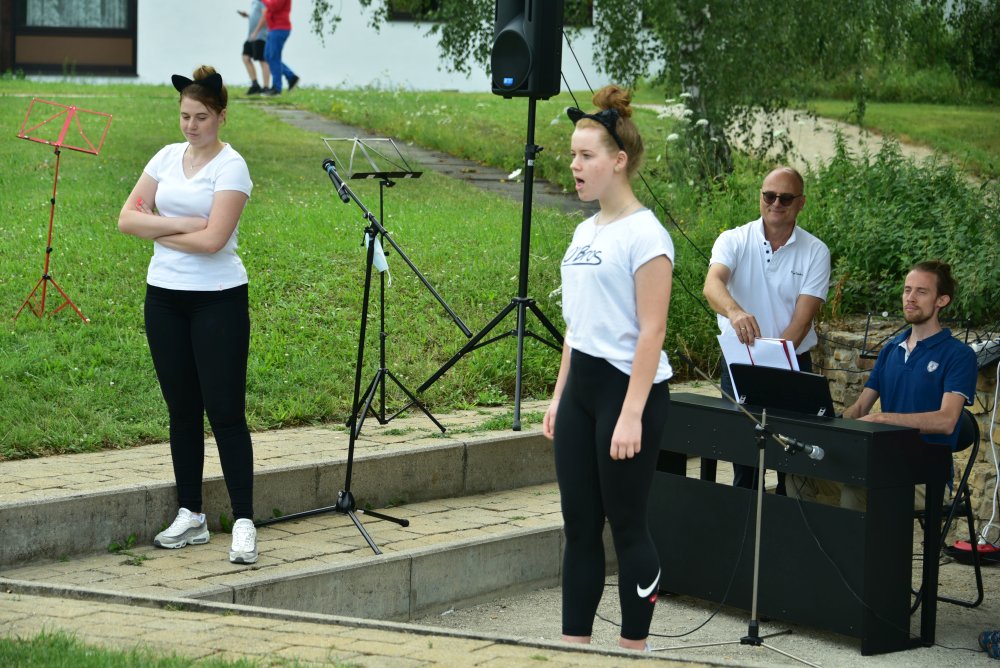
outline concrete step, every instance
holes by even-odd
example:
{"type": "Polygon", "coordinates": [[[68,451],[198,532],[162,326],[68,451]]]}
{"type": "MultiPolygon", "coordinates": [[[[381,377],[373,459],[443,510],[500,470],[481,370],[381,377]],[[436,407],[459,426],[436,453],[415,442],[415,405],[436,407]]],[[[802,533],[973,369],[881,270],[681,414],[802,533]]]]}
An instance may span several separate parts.
{"type": "MultiPolygon", "coordinates": [[[[557,584],[561,567],[562,525],[550,443],[534,427],[518,432],[480,430],[491,413],[477,410],[440,418],[448,430],[442,435],[422,413],[385,425],[367,424],[356,444],[350,487],[361,509],[368,507],[409,522],[407,527],[360,512],[355,516],[383,554],[376,556],[349,515],[334,510],[258,528],[260,559],[249,568],[228,562],[229,534],[221,533],[218,510],[229,507],[216,448],[206,447],[205,506],[213,533],[210,544],[175,550],[154,549],[151,538],[170,521],[177,508],[168,445],[162,444],[138,448],[4,463],[0,489],[0,562],[4,579],[114,595],[185,599],[388,620],[404,620],[492,597],[557,584]]],[[[338,428],[309,428],[255,434],[255,500],[259,516],[284,515],[334,506],[345,483],[348,435],[338,428]]]]}
{"type": "Polygon", "coordinates": [[[558,488],[553,482],[509,490],[408,504],[385,511],[410,523],[408,527],[360,513],[358,518],[383,553],[375,556],[349,516],[335,511],[258,528],[259,559],[253,566],[236,566],[228,562],[229,534],[213,534],[210,543],[176,550],[157,549],[147,541],[124,550],[3,569],[3,578],[127,596],[150,596],[167,599],[189,599],[376,619],[401,621],[492,598],[558,584],[563,540],[558,488]]]}
{"type": "MultiPolygon", "coordinates": [[[[124,545],[131,536],[138,545],[149,544],[155,534],[172,521],[177,506],[168,444],[157,444],[130,449],[3,462],[0,467],[0,568],[104,552],[113,541],[124,545]]],[[[442,435],[423,414],[405,415],[384,426],[370,418],[356,444],[350,487],[359,507],[383,508],[389,505],[463,496],[554,481],[551,445],[536,428],[522,431],[481,431],[491,412],[474,409],[439,418],[448,430],[442,435]]],[[[339,491],[345,489],[348,433],[332,426],[255,433],[255,509],[260,519],[335,505],[339,491]]],[[[206,447],[204,506],[211,530],[218,531],[230,507],[215,446],[210,440],[206,447]]],[[[524,412],[541,407],[525,402],[524,412]]]]}

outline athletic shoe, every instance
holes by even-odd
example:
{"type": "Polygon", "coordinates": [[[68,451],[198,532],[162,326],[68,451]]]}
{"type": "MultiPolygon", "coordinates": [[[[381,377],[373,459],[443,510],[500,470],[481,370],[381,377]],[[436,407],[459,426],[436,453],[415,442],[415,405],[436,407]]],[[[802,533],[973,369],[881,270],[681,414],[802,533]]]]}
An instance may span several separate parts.
{"type": "Polygon", "coordinates": [[[298,76],[294,76],[289,79],[288,84],[288,90],[291,91],[296,87],[299,82],[300,78],[298,76]]]}
{"type": "Polygon", "coordinates": [[[180,508],[174,521],[168,528],[156,535],[153,542],[156,547],[176,549],[190,544],[194,545],[208,543],[210,538],[206,520],[202,514],[195,514],[185,508],[180,508]]]}
{"type": "Polygon", "coordinates": [[[264,90],[257,81],[253,81],[252,84],[246,92],[247,95],[253,95],[260,94],[264,90]]]}
{"type": "Polygon", "coordinates": [[[229,560],[235,564],[251,564],[257,562],[258,554],[256,543],[256,530],[251,519],[241,518],[234,523],[232,531],[232,540],[229,560]]]}
{"type": "Polygon", "coordinates": [[[276,96],[281,94],[281,91],[271,87],[262,90],[262,95],[269,96],[276,96]]]}

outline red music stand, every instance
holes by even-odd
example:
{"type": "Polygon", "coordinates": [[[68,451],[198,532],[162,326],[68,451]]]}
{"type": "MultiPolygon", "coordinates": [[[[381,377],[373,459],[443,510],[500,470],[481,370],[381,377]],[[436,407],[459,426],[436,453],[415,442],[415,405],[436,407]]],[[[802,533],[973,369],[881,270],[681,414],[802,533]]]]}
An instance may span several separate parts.
{"type": "Polygon", "coordinates": [[[88,319],[50,275],[49,270],[52,249],[53,226],[62,148],[97,155],[103,144],[112,119],[112,115],[33,98],[23,121],[18,137],[27,140],[53,146],[56,158],[54,182],[50,208],[49,228],[42,276],[14,316],[15,321],[26,306],[39,318],[44,318],[47,286],[50,282],[65,300],[50,313],[55,313],[70,305],[83,321],[89,323],[88,319]],[[87,128],[93,136],[97,130],[100,134],[100,139],[95,145],[87,136],[87,128]],[[37,309],[33,300],[41,287],[40,300],[37,309]],[[74,125],[78,136],[68,137],[71,129],[74,125]],[[35,104],[40,105],[36,111],[35,104]]]}

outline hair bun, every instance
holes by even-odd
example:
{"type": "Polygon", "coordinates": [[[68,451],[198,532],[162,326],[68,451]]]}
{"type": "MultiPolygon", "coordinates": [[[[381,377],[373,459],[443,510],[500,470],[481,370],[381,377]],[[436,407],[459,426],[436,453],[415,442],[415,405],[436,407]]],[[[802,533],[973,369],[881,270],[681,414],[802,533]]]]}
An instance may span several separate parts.
{"type": "Polygon", "coordinates": [[[216,69],[210,65],[202,65],[193,72],[192,78],[197,81],[204,79],[212,75],[217,73],[216,69]]]}
{"type": "Polygon", "coordinates": [[[599,89],[594,95],[592,99],[594,105],[600,109],[615,109],[623,119],[632,117],[631,96],[631,91],[612,84],[599,89]]]}

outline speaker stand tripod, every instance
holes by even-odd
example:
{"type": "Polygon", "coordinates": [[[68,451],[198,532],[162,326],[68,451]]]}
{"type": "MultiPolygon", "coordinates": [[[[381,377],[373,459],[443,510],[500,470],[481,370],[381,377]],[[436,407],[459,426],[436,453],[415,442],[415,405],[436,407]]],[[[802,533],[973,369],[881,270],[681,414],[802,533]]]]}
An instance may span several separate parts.
{"type": "Polygon", "coordinates": [[[528,269],[529,261],[534,164],[535,158],[543,148],[534,144],[536,108],[536,97],[529,97],[527,136],[525,150],[524,187],[522,203],[522,219],[520,249],[518,294],[481,330],[477,333],[435,373],[418,388],[418,393],[424,392],[467,353],[508,337],[516,337],[517,343],[513,429],[520,432],[521,426],[520,414],[524,337],[531,337],[557,350],[561,350],[563,339],[560,333],[539,308],[534,299],[528,297],[528,269]],[[528,310],[534,314],[548,331],[554,342],[542,337],[525,328],[528,310]],[[516,328],[484,340],[509,314],[516,311],[516,328]]]}

